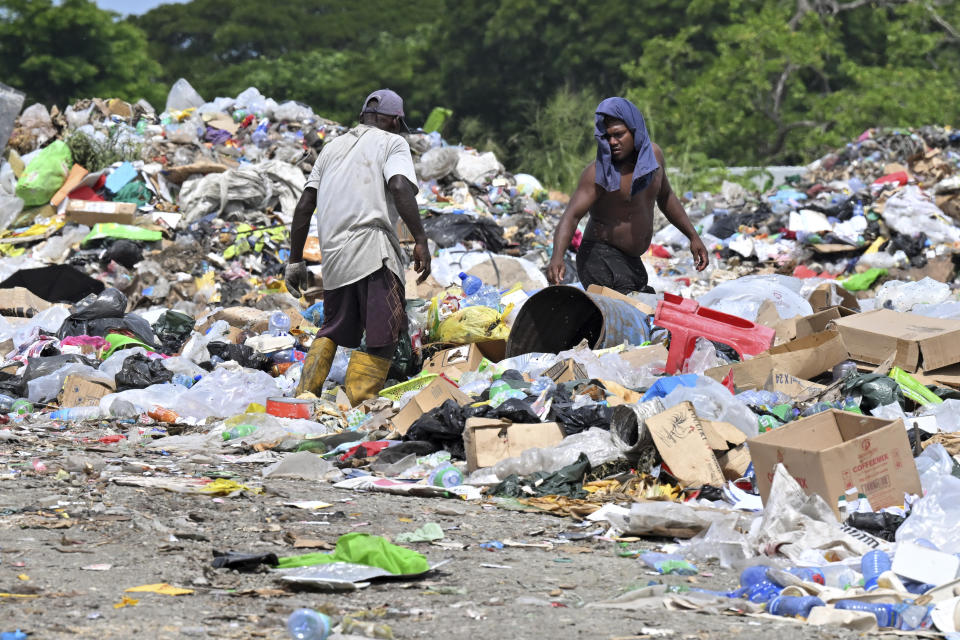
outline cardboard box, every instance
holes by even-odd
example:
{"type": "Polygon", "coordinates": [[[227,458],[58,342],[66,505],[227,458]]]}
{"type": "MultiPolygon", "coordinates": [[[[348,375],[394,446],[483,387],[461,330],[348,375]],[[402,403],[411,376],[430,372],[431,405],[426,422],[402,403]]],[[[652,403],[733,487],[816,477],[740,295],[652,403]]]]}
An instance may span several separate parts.
{"type": "Polygon", "coordinates": [[[89,226],[99,223],[110,223],[133,224],[136,215],[137,205],[133,203],[98,201],[92,201],[69,199],[66,208],[66,221],[89,226]]]}
{"type": "Polygon", "coordinates": [[[475,371],[479,366],[484,357],[476,344],[469,344],[443,350],[436,353],[427,360],[423,367],[424,372],[443,374],[455,382],[466,372],[475,371]]]}
{"type": "Polygon", "coordinates": [[[406,434],[412,424],[422,415],[441,405],[450,398],[462,406],[473,402],[471,397],[459,390],[456,385],[442,377],[438,377],[432,381],[415,396],[392,418],[393,425],[401,435],[406,434]]]}
{"type": "Polygon", "coordinates": [[[860,311],[859,304],[855,294],[847,290],[835,282],[824,282],[808,295],[807,299],[815,313],[819,312],[838,305],[854,311],[860,311]]]}
{"type": "Polygon", "coordinates": [[[795,338],[801,338],[833,328],[834,323],[841,318],[856,315],[856,311],[840,306],[834,306],[811,315],[795,319],[794,324],[795,328],[794,335],[795,338]]]}
{"type": "Polygon", "coordinates": [[[58,395],[58,404],[62,407],[68,408],[84,406],[99,406],[100,399],[106,395],[114,392],[115,386],[98,378],[91,378],[81,374],[70,374],[65,377],[61,390],[58,395]]]}
{"type": "Polygon", "coordinates": [[[818,384],[810,381],[799,378],[790,374],[777,371],[772,372],[770,380],[764,386],[765,389],[772,391],[778,391],[794,398],[805,396],[825,389],[825,385],[818,384]]]}
{"type": "Polygon", "coordinates": [[[10,317],[31,318],[54,305],[36,295],[24,287],[3,288],[0,297],[0,315],[10,317]]]}
{"type": "Polygon", "coordinates": [[[685,485],[690,486],[710,485],[721,486],[725,483],[723,472],[716,458],[704,429],[690,402],[686,401],[647,419],[645,423],[664,462],[675,477],[685,485]]]}
{"type": "Polygon", "coordinates": [[[783,426],[750,439],[748,445],[754,466],[759,493],[765,503],[769,495],[775,464],[782,463],[808,495],[814,493],[823,497],[839,518],[838,500],[848,489],[855,488],[865,493],[875,510],[903,504],[904,493],[920,494],[921,486],[903,422],[900,418],[894,421],[835,410],[830,410],[783,426]]]}
{"type": "Polygon", "coordinates": [[[852,359],[872,364],[882,363],[892,354],[896,354],[893,365],[912,373],[920,369],[931,370],[960,362],[960,320],[933,318],[885,309],[880,309],[839,319],[835,323],[852,359]]]}
{"type": "Polygon", "coordinates": [[[722,380],[733,369],[733,381],[736,389],[743,390],[764,388],[774,372],[786,373],[801,379],[807,380],[831,369],[848,358],[848,353],[843,340],[837,331],[827,331],[773,347],[765,353],[747,361],[708,369],[704,374],[718,381],[722,380]]]}
{"type": "Polygon", "coordinates": [[[735,481],[745,476],[752,461],[749,450],[746,444],[744,443],[716,457],[726,479],[731,481],[735,481]]]}
{"type": "Polygon", "coordinates": [[[584,367],[579,363],[572,359],[567,359],[557,363],[546,370],[543,375],[552,379],[555,383],[560,384],[577,380],[590,379],[584,367]]]}
{"type": "Polygon", "coordinates": [[[504,420],[477,417],[467,419],[463,435],[468,471],[472,472],[477,469],[491,466],[504,459],[520,456],[523,451],[532,448],[543,448],[555,446],[564,439],[564,434],[558,423],[534,423],[528,424],[514,423],[504,420]]]}
{"type": "Polygon", "coordinates": [[[586,289],[587,293],[593,294],[620,300],[627,303],[648,315],[654,315],[655,309],[634,298],[623,294],[613,289],[594,284],[586,289]]]}

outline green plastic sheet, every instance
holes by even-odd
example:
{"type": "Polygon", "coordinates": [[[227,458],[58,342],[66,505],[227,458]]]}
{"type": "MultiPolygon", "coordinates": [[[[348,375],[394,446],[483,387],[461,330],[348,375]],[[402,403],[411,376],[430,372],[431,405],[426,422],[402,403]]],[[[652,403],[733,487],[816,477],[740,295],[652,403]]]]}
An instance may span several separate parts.
{"type": "Polygon", "coordinates": [[[333,553],[311,553],[295,556],[288,556],[279,558],[278,568],[292,568],[339,562],[358,564],[381,568],[395,575],[409,575],[423,573],[429,570],[429,564],[423,555],[415,551],[392,544],[384,538],[363,533],[348,533],[338,539],[333,553]]]}
{"type": "Polygon", "coordinates": [[[850,291],[860,291],[869,289],[875,282],[878,278],[887,274],[887,269],[879,268],[872,268],[864,272],[853,275],[841,282],[842,287],[850,291]]]}
{"type": "Polygon", "coordinates": [[[57,140],[39,152],[27,165],[16,186],[16,195],[23,199],[25,207],[32,207],[47,204],[51,198],[63,184],[73,164],[71,151],[64,142],[57,140]]]}
{"type": "Polygon", "coordinates": [[[123,239],[135,241],[154,242],[162,239],[162,232],[146,229],[132,225],[127,225],[116,223],[98,223],[92,228],[90,232],[83,240],[83,245],[95,240],[108,238],[123,239]]]}

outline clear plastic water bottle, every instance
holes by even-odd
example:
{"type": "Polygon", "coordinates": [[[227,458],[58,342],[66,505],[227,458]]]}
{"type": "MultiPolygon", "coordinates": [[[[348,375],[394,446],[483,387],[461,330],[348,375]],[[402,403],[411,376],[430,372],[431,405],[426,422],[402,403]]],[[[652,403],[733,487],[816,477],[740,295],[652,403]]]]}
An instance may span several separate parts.
{"type": "Polygon", "coordinates": [[[878,588],[877,580],[882,573],[891,569],[892,563],[888,554],[879,550],[872,550],[864,555],[861,561],[861,572],[864,578],[864,588],[869,591],[878,588]]]}
{"type": "Polygon", "coordinates": [[[6,412],[10,410],[17,399],[0,393],[0,412],[6,412]]]}
{"type": "Polygon", "coordinates": [[[268,139],[269,119],[265,118],[258,123],[257,128],[251,136],[251,141],[259,147],[265,147],[268,143],[268,139]]]}
{"type": "Polygon", "coordinates": [[[257,429],[256,425],[241,424],[224,431],[222,437],[224,441],[245,437],[254,433],[257,429]]]}
{"type": "Polygon", "coordinates": [[[867,611],[874,614],[877,620],[878,626],[882,628],[900,628],[902,623],[902,619],[895,605],[889,604],[873,603],[863,602],[856,600],[842,600],[834,602],[834,607],[839,610],[867,611]]]}
{"type": "Polygon", "coordinates": [[[483,283],[481,279],[475,276],[466,274],[465,272],[461,272],[457,275],[461,280],[461,286],[466,296],[471,296],[477,293],[483,287],[483,283]]]}
{"type": "Polygon", "coordinates": [[[501,303],[501,297],[499,291],[494,287],[487,285],[483,285],[475,294],[468,296],[465,300],[466,306],[482,306],[499,310],[501,303]]]}
{"type": "Polygon", "coordinates": [[[185,375],[187,374],[175,374],[172,379],[172,382],[183,387],[188,388],[192,387],[196,380],[193,376],[185,375]]]}
{"type": "Polygon", "coordinates": [[[291,637],[296,640],[326,640],[330,632],[331,622],[328,616],[311,609],[304,608],[293,611],[287,622],[287,629],[291,637]]]}
{"type": "Polygon", "coordinates": [[[818,606],[826,606],[824,601],[817,597],[813,596],[798,597],[796,596],[778,596],[770,600],[766,608],[769,614],[787,617],[800,617],[805,618],[809,617],[812,608],[818,606]]]}
{"type": "Polygon", "coordinates": [[[901,623],[900,629],[907,631],[930,628],[932,621],[928,616],[933,606],[925,606],[903,603],[905,604],[897,605],[900,609],[901,623]]]}
{"type": "Polygon", "coordinates": [[[825,585],[825,576],[819,569],[813,568],[803,568],[796,567],[787,569],[789,573],[800,578],[801,580],[821,585],[825,585]]]}
{"type": "Polygon", "coordinates": [[[291,325],[289,317],[284,312],[277,310],[270,315],[268,322],[268,333],[272,336],[283,336],[288,335],[291,325]]]}
{"type": "Polygon", "coordinates": [[[82,407],[63,408],[51,413],[50,418],[54,420],[73,421],[78,420],[82,420],[90,418],[99,417],[100,413],[99,406],[80,406],[82,407]]]}
{"type": "Polygon", "coordinates": [[[859,577],[855,571],[840,563],[825,565],[819,568],[820,573],[824,576],[825,585],[836,588],[845,589],[858,583],[859,577]]]}

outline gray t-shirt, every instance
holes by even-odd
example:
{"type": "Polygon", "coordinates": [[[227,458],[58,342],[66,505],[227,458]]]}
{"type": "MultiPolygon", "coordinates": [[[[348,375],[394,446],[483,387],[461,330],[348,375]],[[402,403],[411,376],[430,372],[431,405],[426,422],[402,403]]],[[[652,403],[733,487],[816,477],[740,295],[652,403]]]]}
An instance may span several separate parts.
{"type": "Polygon", "coordinates": [[[402,175],[415,186],[417,179],[408,143],[401,136],[366,125],[359,125],[325,145],[316,161],[305,186],[317,188],[317,224],[321,254],[323,287],[329,290],[352,284],[386,266],[403,281],[402,252],[395,229],[399,216],[386,182],[396,175],[402,175]]]}

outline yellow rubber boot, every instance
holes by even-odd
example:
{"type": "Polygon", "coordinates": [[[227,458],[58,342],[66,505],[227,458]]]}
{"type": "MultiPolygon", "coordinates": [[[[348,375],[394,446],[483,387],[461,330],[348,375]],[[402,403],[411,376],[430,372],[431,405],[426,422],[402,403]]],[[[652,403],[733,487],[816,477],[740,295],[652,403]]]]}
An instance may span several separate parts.
{"type": "Polygon", "coordinates": [[[358,351],[354,351],[351,355],[345,378],[345,392],[352,406],[356,406],[365,400],[374,397],[382,389],[391,365],[391,359],[383,358],[358,351]]]}
{"type": "Polygon", "coordinates": [[[316,339],[309,350],[305,360],[300,379],[296,392],[297,396],[306,392],[312,393],[317,396],[321,394],[324,382],[329,374],[338,347],[330,338],[322,337],[316,339]]]}

